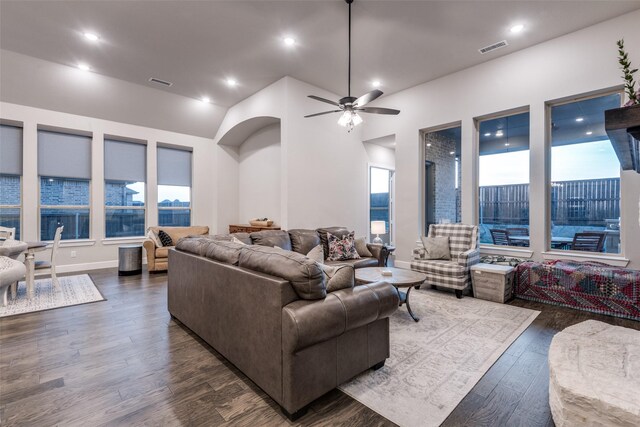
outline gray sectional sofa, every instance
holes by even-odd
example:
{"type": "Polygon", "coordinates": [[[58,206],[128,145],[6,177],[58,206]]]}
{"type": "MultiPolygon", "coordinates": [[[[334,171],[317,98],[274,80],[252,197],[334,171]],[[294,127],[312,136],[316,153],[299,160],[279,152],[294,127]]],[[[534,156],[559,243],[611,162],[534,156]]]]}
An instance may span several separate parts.
{"type": "Polygon", "coordinates": [[[277,402],[291,420],[303,414],[308,404],[347,380],[368,369],[382,367],[389,354],[389,316],[398,308],[399,296],[394,287],[385,282],[359,286],[350,285],[333,292],[327,292],[327,278],[318,264],[295,250],[304,251],[316,241],[309,229],[304,232],[292,232],[287,240],[283,233],[264,233],[258,236],[235,236],[240,239],[252,239],[252,246],[223,240],[225,236],[193,237],[181,239],[174,250],[169,251],[168,306],[171,315],[193,331],[238,368],[277,402]],[[272,243],[277,239],[284,246],[291,245],[291,250],[272,243]]]}

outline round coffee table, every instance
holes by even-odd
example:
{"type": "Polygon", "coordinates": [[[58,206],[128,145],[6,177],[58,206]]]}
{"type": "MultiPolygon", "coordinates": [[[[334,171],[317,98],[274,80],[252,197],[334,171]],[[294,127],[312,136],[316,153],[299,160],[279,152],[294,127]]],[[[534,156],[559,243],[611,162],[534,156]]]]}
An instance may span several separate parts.
{"type": "Polygon", "coordinates": [[[426,275],[415,271],[390,267],[371,267],[367,268],[355,269],[355,278],[356,282],[366,284],[381,281],[385,281],[393,285],[398,291],[400,298],[400,306],[406,304],[408,312],[414,321],[418,322],[419,318],[412,312],[409,301],[409,295],[412,288],[420,286],[426,279],[426,275]],[[382,270],[392,271],[392,276],[382,276],[382,270]],[[400,291],[400,288],[407,288],[406,292],[400,291]]]}

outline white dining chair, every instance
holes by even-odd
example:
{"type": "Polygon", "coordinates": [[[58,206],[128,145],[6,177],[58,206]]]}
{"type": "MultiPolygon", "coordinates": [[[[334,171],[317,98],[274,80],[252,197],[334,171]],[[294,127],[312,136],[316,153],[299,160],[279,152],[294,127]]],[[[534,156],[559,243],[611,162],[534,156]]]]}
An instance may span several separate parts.
{"type": "Polygon", "coordinates": [[[15,239],[16,231],[16,227],[12,228],[0,226],[0,238],[11,240],[15,239]]]}
{"type": "Polygon", "coordinates": [[[59,284],[56,273],[56,258],[57,250],[59,246],[64,226],[59,226],[56,230],[52,248],[50,261],[36,261],[34,267],[36,271],[43,270],[50,270],[53,285],[57,288],[59,288],[59,284]]]}

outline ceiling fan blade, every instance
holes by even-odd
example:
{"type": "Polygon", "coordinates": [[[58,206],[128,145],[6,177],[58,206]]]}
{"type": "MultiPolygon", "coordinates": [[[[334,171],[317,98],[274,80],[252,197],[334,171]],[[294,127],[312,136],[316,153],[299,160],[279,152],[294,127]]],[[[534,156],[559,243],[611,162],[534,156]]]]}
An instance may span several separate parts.
{"type": "Polygon", "coordinates": [[[324,102],[335,106],[339,106],[341,105],[334,101],[333,101],[323,98],[313,95],[309,95],[308,97],[315,100],[322,102],[324,102]]]}
{"type": "Polygon", "coordinates": [[[382,114],[389,115],[397,115],[401,112],[399,110],[386,108],[372,107],[368,107],[364,108],[357,108],[354,110],[366,113],[382,114]]]}
{"type": "Polygon", "coordinates": [[[341,112],[344,110],[331,110],[333,111],[329,111],[318,113],[313,114],[304,116],[306,118],[308,118],[323,115],[337,112],[341,112]]]}
{"type": "Polygon", "coordinates": [[[372,91],[356,99],[356,100],[353,105],[355,107],[362,107],[372,101],[381,96],[384,93],[381,91],[376,89],[372,91]]]}

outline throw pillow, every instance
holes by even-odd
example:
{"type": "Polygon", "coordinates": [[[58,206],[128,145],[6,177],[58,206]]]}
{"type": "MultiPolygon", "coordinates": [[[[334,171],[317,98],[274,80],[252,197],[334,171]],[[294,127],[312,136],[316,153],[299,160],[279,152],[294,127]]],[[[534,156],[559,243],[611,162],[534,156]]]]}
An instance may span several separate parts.
{"type": "Polygon", "coordinates": [[[351,288],[355,286],[355,271],[352,265],[327,266],[329,265],[319,264],[327,280],[326,285],[327,293],[333,292],[342,289],[351,288]]]}
{"type": "Polygon", "coordinates": [[[158,238],[158,237],[154,231],[149,228],[147,234],[147,238],[151,240],[154,244],[157,247],[161,247],[163,246],[161,241],[158,238]]]}
{"type": "Polygon", "coordinates": [[[234,243],[243,244],[241,245],[246,245],[246,243],[234,236],[232,236],[231,241],[234,243]]]}
{"type": "Polygon", "coordinates": [[[173,246],[173,242],[171,237],[163,230],[159,230],[158,233],[158,237],[162,244],[162,246],[173,246]]]}
{"type": "Polygon", "coordinates": [[[308,258],[313,260],[320,264],[324,264],[324,252],[322,246],[323,245],[318,245],[315,247],[306,255],[308,258]]]}
{"type": "Polygon", "coordinates": [[[360,257],[356,249],[354,233],[353,231],[341,238],[328,232],[327,237],[329,249],[329,256],[326,258],[331,261],[339,261],[353,259],[359,259],[360,257]]]}
{"type": "Polygon", "coordinates": [[[439,259],[446,260],[451,260],[449,245],[449,236],[431,237],[421,237],[425,251],[425,259],[431,259],[435,260],[439,259]]]}
{"type": "Polygon", "coordinates": [[[362,237],[357,239],[356,238],[355,243],[356,249],[360,257],[372,257],[373,255],[368,248],[367,245],[366,241],[364,237],[362,237]]]}

